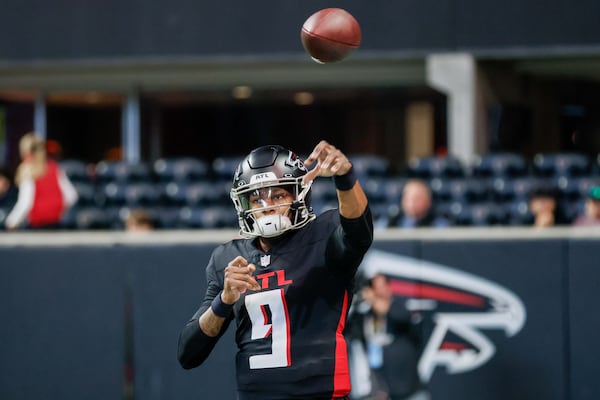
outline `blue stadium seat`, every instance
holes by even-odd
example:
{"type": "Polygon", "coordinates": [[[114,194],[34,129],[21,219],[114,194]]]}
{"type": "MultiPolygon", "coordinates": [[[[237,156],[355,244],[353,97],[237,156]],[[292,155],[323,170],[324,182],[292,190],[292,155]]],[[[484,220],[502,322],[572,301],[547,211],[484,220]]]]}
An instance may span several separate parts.
{"type": "Polygon", "coordinates": [[[98,193],[99,198],[99,202],[105,206],[121,206],[125,204],[127,199],[126,190],[127,184],[122,182],[109,182],[111,183],[102,184],[98,193]]]}
{"type": "Polygon", "coordinates": [[[126,205],[133,206],[151,206],[160,204],[162,197],[162,191],[160,187],[153,183],[141,182],[129,183],[124,187],[125,193],[124,192],[126,205]]]}
{"type": "Polygon", "coordinates": [[[529,173],[529,166],[527,161],[522,155],[514,153],[491,153],[487,154],[476,156],[471,166],[473,175],[479,177],[506,177],[511,178],[524,176],[529,173]]]}
{"type": "Polygon", "coordinates": [[[115,226],[115,210],[111,209],[104,209],[96,207],[86,207],[75,210],[75,228],[85,230],[98,230],[113,229],[115,226]]]}
{"type": "Polygon", "coordinates": [[[232,179],[224,179],[220,180],[213,181],[213,190],[215,191],[216,201],[222,205],[226,205],[231,206],[232,204],[231,200],[230,193],[232,186],[232,179]]]}
{"type": "Polygon", "coordinates": [[[331,179],[322,178],[318,178],[312,183],[311,190],[311,198],[313,202],[322,202],[337,201],[337,195],[334,184],[331,179]]]}
{"type": "Polygon", "coordinates": [[[543,185],[548,185],[549,183],[547,179],[528,176],[529,177],[511,178],[500,178],[494,179],[492,189],[493,197],[496,201],[503,202],[511,202],[519,200],[527,200],[529,194],[533,189],[543,185]]]}
{"type": "Polygon", "coordinates": [[[440,178],[453,178],[465,176],[465,168],[461,161],[457,158],[450,156],[434,156],[430,157],[413,158],[409,161],[407,167],[407,175],[410,177],[414,177],[423,179],[440,178]]]}
{"type": "Polygon", "coordinates": [[[164,185],[162,189],[163,197],[166,205],[173,206],[182,206],[187,203],[187,199],[186,195],[187,191],[188,183],[182,182],[171,182],[164,185]]]}
{"type": "Polygon", "coordinates": [[[485,203],[469,204],[454,203],[450,211],[450,216],[454,224],[461,226],[481,226],[504,225],[508,223],[509,217],[507,211],[501,206],[496,203],[490,202],[485,203]]]}
{"type": "Polygon", "coordinates": [[[389,161],[383,157],[377,155],[365,154],[351,154],[347,157],[352,163],[355,172],[360,178],[373,177],[382,177],[387,174],[389,167],[389,161]]]}
{"type": "Polygon", "coordinates": [[[546,177],[558,177],[562,176],[571,177],[580,177],[588,175],[591,173],[591,161],[586,155],[577,153],[551,153],[547,154],[538,154],[534,157],[533,164],[534,175],[546,177]]]}
{"type": "Polygon", "coordinates": [[[72,181],[73,185],[78,195],[77,206],[84,206],[101,205],[101,196],[97,195],[96,186],[94,183],[82,181],[72,181]]]}
{"type": "Polygon", "coordinates": [[[528,226],[532,225],[534,221],[534,217],[530,210],[528,205],[528,201],[524,199],[520,199],[506,204],[506,207],[508,215],[508,224],[515,226],[528,226]]]}
{"type": "Polygon", "coordinates": [[[229,228],[233,228],[238,227],[237,217],[235,212],[231,207],[219,206],[211,206],[209,207],[196,208],[186,207],[182,208],[179,214],[179,219],[183,228],[184,227],[190,229],[206,229],[229,228]]]}
{"type": "Polygon", "coordinates": [[[153,165],[153,169],[155,174],[160,181],[164,182],[177,181],[175,182],[186,181],[206,180],[209,176],[209,165],[204,161],[199,159],[187,157],[180,158],[162,158],[155,161],[153,165]]]}
{"type": "Polygon", "coordinates": [[[215,158],[212,163],[212,170],[216,177],[222,179],[233,180],[233,175],[237,167],[244,157],[245,156],[224,156],[215,158]]]}
{"type": "Polygon", "coordinates": [[[206,205],[216,204],[223,198],[222,189],[223,189],[222,185],[216,185],[209,182],[197,182],[188,185],[184,188],[185,192],[186,204],[191,207],[206,205]]]}
{"type": "Polygon", "coordinates": [[[361,180],[362,187],[368,198],[371,203],[382,202],[386,201],[386,194],[384,190],[385,182],[382,178],[378,177],[372,177],[361,180]]]}
{"type": "Polygon", "coordinates": [[[486,178],[463,178],[461,179],[454,179],[449,181],[449,189],[453,200],[458,201],[472,203],[483,202],[490,199],[491,189],[492,182],[486,178]]]}
{"type": "Polygon", "coordinates": [[[160,206],[156,207],[151,207],[145,208],[155,222],[156,223],[155,228],[158,229],[177,229],[181,228],[180,219],[179,214],[181,209],[178,207],[169,207],[160,206]]]}
{"type": "Polygon", "coordinates": [[[558,200],[563,201],[571,202],[580,200],[585,197],[585,193],[580,193],[580,178],[576,178],[561,176],[562,177],[556,178],[553,186],[557,188],[558,200]]]}
{"type": "Polygon", "coordinates": [[[464,178],[444,179],[436,178],[432,179],[429,184],[431,189],[432,195],[434,202],[446,202],[455,201],[463,203],[473,203],[482,202],[489,199],[490,190],[490,180],[483,178],[471,178],[468,177],[464,178]]]}
{"type": "Polygon", "coordinates": [[[382,186],[382,190],[384,194],[386,201],[391,204],[398,204],[402,196],[402,192],[405,185],[407,179],[403,177],[390,177],[383,180],[382,186]]]}
{"type": "Polygon", "coordinates": [[[429,187],[431,192],[433,203],[441,202],[448,202],[452,200],[452,193],[450,187],[450,180],[446,179],[434,178],[429,183],[429,187]]]}
{"type": "Polygon", "coordinates": [[[102,161],[96,164],[95,173],[96,179],[100,182],[146,182],[152,180],[152,172],[148,164],[144,163],[138,163],[132,164],[125,161],[102,161]]]}
{"type": "Polygon", "coordinates": [[[65,173],[68,178],[74,183],[80,182],[87,183],[92,181],[92,175],[90,169],[87,164],[83,161],[75,159],[67,159],[59,161],[59,165],[65,173]]]}

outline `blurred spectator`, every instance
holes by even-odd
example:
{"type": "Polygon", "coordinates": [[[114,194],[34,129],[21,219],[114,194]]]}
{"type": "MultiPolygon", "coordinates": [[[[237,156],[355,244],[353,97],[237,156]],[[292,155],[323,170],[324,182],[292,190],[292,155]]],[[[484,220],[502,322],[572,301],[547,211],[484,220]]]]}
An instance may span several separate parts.
{"type": "Polygon", "coordinates": [[[585,226],[600,225],[600,186],[593,186],[588,190],[587,198],[585,204],[585,209],[584,213],[576,218],[573,225],[580,226],[585,226]]]}
{"type": "Polygon", "coordinates": [[[368,280],[356,297],[348,321],[347,333],[350,345],[349,355],[351,361],[350,370],[353,389],[350,398],[364,400],[427,400],[431,397],[419,377],[418,362],[420,354],[420,315],[409,312],[404,301],[393,296],[389,283],[388,277],[382,274],[377,274],[368,280]]]}
{"type": "Polygon", "coordinates": [[[154,230],[154,224],[150,215],[143,210],[139,209],[131,210],[125,222],[125,227],[126,231],[133,232],[145,232],[154,230]]]}
{"type": "Polygon", "coordinates": [[[559,225],[567,225],[569,222],[562,211],[558,206],[556,190],[552,187],[546,186],[541,186],[532,190],[529,194],[529,208],[534,218],[533,226],[538,227],[549,227],[559,225]]]}
{"type": "Polygon", "coordinates": [[[403,188],[401,202],[401,208],[400,212],[383,223],[379,222],[377,227],[385,227],[386,222],[388,227],[399,227],[403,228],[426,227],[446,227],[450,225],[449,221],[445,218],[436,214],[432,206],[432,195],[428,185],[423,181],[414,179],[408,181],[403,188]]]}
{"type": "Polygon", "coordinates": [[[46,151],[48,158],[58,161],[63,158],[62,157],[62,147],[58,141],[50,139],[48,139],[45,143],[46,151]]]}
{"type": "Polygon", "coordinates": [[[74,187],[55,161],[48,159],[44,140],[32,133],[27,133],[20,139],[19,148],[22,161],[17,169],[15,180],[18,187],[18,197],[17,202],[6,219],[5,224],[8,229],[14,229],[25,224],[29,228],[35,229],[50,228],[57,228],[65,211],[77,201],[78,196],[74,187]]]}
{"type": "Polygon", "coordinates": [[[17,190],[12,181],[11,174],[5,168],[0,168],[0,208],[12,208],[16,202],[17,198],[17,190]]]}

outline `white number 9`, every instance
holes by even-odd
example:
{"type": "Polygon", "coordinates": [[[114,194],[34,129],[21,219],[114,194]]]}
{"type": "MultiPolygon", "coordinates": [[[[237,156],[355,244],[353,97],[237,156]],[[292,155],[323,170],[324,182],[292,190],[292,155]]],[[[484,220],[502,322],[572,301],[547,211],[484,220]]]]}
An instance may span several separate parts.
{"type": "Polygon", "coordinates": [[[249,363],[250,369],[256,369],[286,367],[291,365],[290,340],[290,331],[288,313],[283,289],[276,289],[252,294],[245,297],[245,305],[252,324],[251,340],[263,339],[271,336],[272,342],[272,352],[268,354],[253,355],[249,357],[249,363]],[[268,306],[271,316],[271,320],[269,324],[266,306],[268,306]]]}

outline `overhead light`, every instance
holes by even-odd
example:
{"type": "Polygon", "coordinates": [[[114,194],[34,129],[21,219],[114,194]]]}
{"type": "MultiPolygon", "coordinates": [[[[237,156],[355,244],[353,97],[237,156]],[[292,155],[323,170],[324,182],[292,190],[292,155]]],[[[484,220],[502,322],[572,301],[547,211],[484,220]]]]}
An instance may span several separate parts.
{"type": "Polygon", "coordinates": [[[248,86],[242,86],[237,86],[233,88],[232,92],[232,96],[236,99],[241,100],[250,98],[252,95],[252,88],[248,86]]]}
{"type": "Polygon", "coordinates": [[[308,92],[296,92],[293,97],[295,104],[302,106],[309,105],[313,103],[314,101],[314,96],[312,93],[308,92]]]}

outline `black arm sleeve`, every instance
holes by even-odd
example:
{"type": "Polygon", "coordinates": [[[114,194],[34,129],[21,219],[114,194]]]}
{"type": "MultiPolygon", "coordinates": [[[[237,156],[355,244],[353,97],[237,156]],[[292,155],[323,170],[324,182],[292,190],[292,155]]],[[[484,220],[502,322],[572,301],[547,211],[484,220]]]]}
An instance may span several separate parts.
{"type": "Polygon", "coordinates": [[[199,325],[199,319],[202,315],[210,306],[213,299],[219,294],[222,289],[221,285],[218,283],[223,281],[222,277],[216,273],[215,266],[215,258],[213,253],[206,271],[208,286],[204,298],[200,307],[184,327],[180,334],[178,344],[178,359],[182,367],[186,369],[195,368],[204,362],[211,352],[217,342],[227,329],[233,317],[233,312],[230,317],[226,319],[219,333],[216,337],[207,336],[202,330],[199,325]]]}
{"type": "Polygon", "coordinates": [[[207,358],[220,338],[227,329],[232,319],[232,317],[226,319],[218,336],[214,337],[207,336],[202,330],[199,325],[199,318],[209,307],[201,307],[185,326],[181,332],[179,337],[178,348],[178,359],[181,365],[185,369],[189,369],[194,368],[202,364],[207,358]]]}
{"type": "Polygon", "coordinates": [[[332,265],[335,268],[341,268],[353,274],[356,270],[361,262],[364,255],[371,245],[373,241],[373,224],[371,212],[368,205],[364,212],[359,218],[349,219],[340,215],[340,225],[335,229],[328,242],[326,253],[326,260],[328,265],[332,265]]]}

